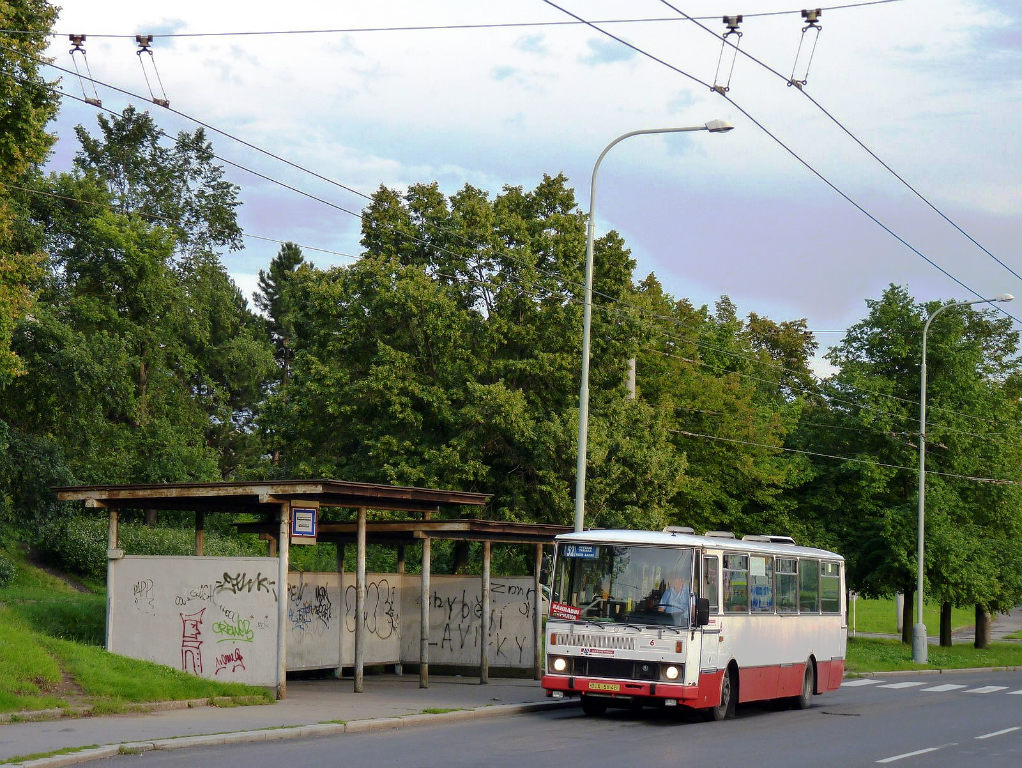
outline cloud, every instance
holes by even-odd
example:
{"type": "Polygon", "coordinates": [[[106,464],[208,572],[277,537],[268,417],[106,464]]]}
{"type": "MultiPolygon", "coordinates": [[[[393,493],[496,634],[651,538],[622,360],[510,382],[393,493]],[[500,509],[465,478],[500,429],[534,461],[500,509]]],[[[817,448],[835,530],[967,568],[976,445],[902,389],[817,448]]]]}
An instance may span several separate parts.
{"type": "Polygon", "coordinates": [[[580,58],[581,62],[592,65],[612,63],[629,60],[635,56],[635,51],[615,41],[607,41],[600,39],[591,39],[586,42],[590,51],[589,54],[580,58]]]}
{"type": "Polygon", "coordinates": [[[516,74],[518,71],[516,68],[508,66],[500,66],[493,68],[492,73],[493,78],[498,81],[504,81],[516,74]]]}
{"type": "Polygon", "coordinates": [[[545,36],[540,34],[528,35],[520,38],[514,43],[514,48],[523,52],[539,54],[546,54],[549,50],[546,44],[545,36]]]}

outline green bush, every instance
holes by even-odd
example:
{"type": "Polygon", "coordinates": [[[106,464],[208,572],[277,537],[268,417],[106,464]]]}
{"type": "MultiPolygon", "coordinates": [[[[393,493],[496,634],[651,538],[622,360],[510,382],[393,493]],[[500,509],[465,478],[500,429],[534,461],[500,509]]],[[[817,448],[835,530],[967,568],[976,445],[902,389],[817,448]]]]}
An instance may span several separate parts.
{"type": "MultiPolygon", "coordinates": [[[[38,549],[52,562],[65,570],[101,580],[105,579],[107,558],[108,524],[106,519],[74,516],[53,523],[45,530],[37,543],[38,549]]],[[[118,529],[119,546],[129,555],[150,555],[177,556],[194,554],[194,530],[182,527],[150,526],[138,523],[122,523],[118,529]]],[[[203,551],[210,556],[258,556],[266,554],[265,545],[250,536],[230,536],[206,531],[203,551]]]]}
{"type": "Polygon", "coordinates": [[[13,580],[17,573],[16,566],[7,558],[3,552],[0,552],[0,587],[4,587],[10,584],[13,580]]]}

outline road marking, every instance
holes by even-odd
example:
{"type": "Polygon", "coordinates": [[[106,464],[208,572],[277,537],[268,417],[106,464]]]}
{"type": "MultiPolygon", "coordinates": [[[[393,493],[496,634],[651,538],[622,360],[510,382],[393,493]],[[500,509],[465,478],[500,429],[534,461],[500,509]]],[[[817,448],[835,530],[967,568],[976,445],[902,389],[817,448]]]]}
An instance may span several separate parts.
{"type": "Polygon", "coordinates": [[[867,678],[860,678],[842,682],[841,687],[851,687],[872,685],[883,681],[867,678]]]}
{"type": "Polygon", "coordinates": [[[912,681],[910,682],[905,682],[893,683],[879,686],[882,688],[899,689],[916,687],[924,685],[926,684],[920,681],[918,682],[912,681]]]}
{"type": "Polygon", "coordinates": [[[995,686],[991,685],[964,691],[966,693],[976,693],[981,694],[992,693],[997,691],[1006,690],[1008,686],[995,686]]]}
{"type": "Polygon", "coordinates": [[[955,684],[944,684],[937,686],[921,689],[926,692],[943,692],[965,688],[965,685],[955,684]]]}
{"type": "Polygon", "coordinates": [[[1013,727],[990,733],[975,737],[975,739],[985,739],[1009,733],[1020,730],[1022,730],[1022,727],[1015,726],[1017,727],[1013,727]]]}
{"type": "Polygon", "coordinates": [[[1022,695],[1022,689],[1014,691],[1010,691],[1007,695],[1022,695]]]}
{"type": "Polygon", "coordinates": [[[935,747],[927,748],[882,759],[875,762],[879,763],[889,763],[911,757],[936,751],[946,746],[953,746],[958,743],[952,743],[950,744],[946,744],[935,747]]]}

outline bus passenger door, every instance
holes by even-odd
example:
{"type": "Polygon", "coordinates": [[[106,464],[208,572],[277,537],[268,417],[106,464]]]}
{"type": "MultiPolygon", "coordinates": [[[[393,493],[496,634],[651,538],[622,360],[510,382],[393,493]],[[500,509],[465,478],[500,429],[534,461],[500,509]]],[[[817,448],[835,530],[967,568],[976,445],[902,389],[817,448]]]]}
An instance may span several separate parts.
{"type": "Polygon", "coordinates": [[[710,607],[709,623],[701,628],[700,671],[707,670],[716,670],[719,663],[719,651],[722,614],[720,612],[720,586],[719,558],[715,555],[703,555],[701,565],[700,596],[708,599],[710,607]]]}

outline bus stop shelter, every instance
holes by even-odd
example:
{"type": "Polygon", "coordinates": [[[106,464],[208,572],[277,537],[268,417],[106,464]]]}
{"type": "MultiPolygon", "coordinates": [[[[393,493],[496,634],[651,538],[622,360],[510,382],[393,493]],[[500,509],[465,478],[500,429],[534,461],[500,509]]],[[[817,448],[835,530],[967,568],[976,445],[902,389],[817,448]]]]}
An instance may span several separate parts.
{"type": "MultiPolygon", "coordinates": [[[[160,510],[195,513],[195,555],[203,556],[206,514],[258,514],[264,522],[235,524],[239,530],[259,533],[269,539],[277,560],[277,583],[283,591],[288,583],[289,552],[292,541],[321,541],[337,543],[339,572],[343,566],[343,547],[351,542],[356,545],[355,617],[363,616],[365,595],[367,542],[397,546],[399,572],[403,572],[403,553],[405,545],[422,544],[418,662],[420,687],[429,687],[429,599],[432,540],[439,539],[482,542],[482,617],[489,617],[491,544],[496,543],[535,544],[533,604],[534,676],[541,675],[542,628],[541,623],[542,592],[540,582],[543,546],[552,542],[555,535],[572,530],[569,526],[523,524],[464,517],[439,517],[467,507],[484,507],[490,496],[476,493],[330,480],[294,480],[257,482],[175,483],[139,485],[95,485],[56,488],[60,501],[83,501],[86,507],[108,511],[108,560],[112,562],[124,556],[118,541],[118,516],[125,510],[160,510]],[[356,520],[348,522],[327,522],[318,520],[319,510],[327,508],[356,509],[356,520]],[[370,511],[408,512],[409,519],[369,521],[370,511]]],[[[287,602],[283,593],[277,597],[276,690],[278,699],[286,698],[287,644],[286,636],[287,602]]],[[[364,691],[364,662],[367,638],[362,620],[354,626],[354,691],[364,691]]],[[[487,646],[491,627],[484,619],[479,666],[481,683],[488,680],[487,646]]],[[[111,589],[107,590],[107,644],[109,649],[112,630],[111,589]]]]}

